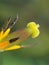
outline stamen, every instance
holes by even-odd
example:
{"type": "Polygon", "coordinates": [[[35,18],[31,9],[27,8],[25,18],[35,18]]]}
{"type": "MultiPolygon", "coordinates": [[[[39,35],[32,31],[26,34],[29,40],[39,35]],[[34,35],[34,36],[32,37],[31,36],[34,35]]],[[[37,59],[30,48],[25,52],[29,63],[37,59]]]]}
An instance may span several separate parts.
{"type": "Polygon", "coordinates": [[[17,16],[14,20],[9,27],[10,28],[12,28],[18,20],[18,14],[17,16]]]}
{"type": "Polygon", "coordinates": [[[14,21],[11,23],[11,25],[8,27],[8,25],[10,22],[11,21],[11,15],[5,24],[5,25],[3,25],[3,27],[2,27],[3,31],[1,31],[0,35],[1,37],[0,37],[0,41],[4,38],[9,34],[11,28],[14,26],[18,19],[18,16],[14,19],[14,21]],[[8,27],[8,29],[5,31],[5,30],[8,27]],[[3,31],[5,31],[3,35],[3,31]],[[5,25],[7,25],[5,26],[5,25]]]}
{"type": "Polygon", "coordinates": [[[6,30],[11,20],[12,16],[10,16],[5,23],[2,28],[4,31],[6,30]]]}

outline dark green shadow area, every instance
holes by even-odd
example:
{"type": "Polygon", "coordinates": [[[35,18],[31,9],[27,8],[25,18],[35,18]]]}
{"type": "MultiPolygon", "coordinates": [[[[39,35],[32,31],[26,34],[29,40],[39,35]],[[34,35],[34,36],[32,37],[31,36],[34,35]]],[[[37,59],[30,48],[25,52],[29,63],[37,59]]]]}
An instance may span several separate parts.
{"type": "Polygon", "coordinates": [[[23,54],[18,52],[19,50],[15,52],[14,51],[10,52],[7,52],[3,53],[3,65],[49,65],[49,58],[47,57],[42,57],[40,58],[36,57],[36,58],[31,56],[27,57],[22,55],[23,54]]]}
{"type": "Polygon", "coordinates": [[[0,51],[0,65],[3,65],[3,55],[0,51]]]}

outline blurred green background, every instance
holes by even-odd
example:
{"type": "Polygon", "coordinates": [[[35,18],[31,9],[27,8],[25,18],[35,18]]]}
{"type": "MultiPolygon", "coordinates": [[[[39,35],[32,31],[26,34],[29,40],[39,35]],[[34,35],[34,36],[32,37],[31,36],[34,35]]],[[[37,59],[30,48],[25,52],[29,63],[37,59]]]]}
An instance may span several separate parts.
{"type": "Polygon", "coordinates": [[[38,46],[35,46],[28,48],[11,51],[7,51],[7,52],[0,53],[0,65],[49,65],[49,0],[0,0],[0,30],[2,26],[6,19],[10,16],[14,17],[11,19],[13,20],[14,19],[17,14],[18,14],[19,18],[19,19],[15,26],[12,30],[13,32],[16,28],[16,30],[21,28],[25,28],[27,23],[32,21],[36,21],[35,22],[40,24],[40,36],[38,38],[34,39],[31,38],[31,37],[27,39],[23,42],[20,44],[29,44],[40,43],[36,45],[38,46]]]}

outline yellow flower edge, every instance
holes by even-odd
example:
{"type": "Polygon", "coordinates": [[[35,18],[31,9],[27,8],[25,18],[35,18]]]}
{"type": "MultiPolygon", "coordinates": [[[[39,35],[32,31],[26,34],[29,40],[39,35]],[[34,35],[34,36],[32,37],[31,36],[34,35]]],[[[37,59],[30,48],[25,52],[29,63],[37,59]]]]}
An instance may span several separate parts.
{"type": "Polygon", "coordinates": [[[8,48],[4,49],[5,51],[9,50],[13,50],[21,48],[21,46],[19,45],[14,45],[8,48]]]}
{"type": "Polygon", "coordinates": [[[8,36],[9,32],[10,32],[10,28],[8,28],[4,33],[3,29],[0,33],[0,41],[8,36]]]}
{"type": "Polygon", "coordinates": [[[35,23],[36,22],[31,22],[27,24],[27,28],[30,35],[31,34],[33,39],[34,38],[35,38],[39,36],[40,32],[38,28],[40,27],[40,25],[35,23]]]}
{"type": "MultiPolygon", "coordinates": [[[[36,22],[31,22],[27,24],[27,29],[26,27],[27,32],[25,33],[29,33],[27,34],[32,35],[32,38],[34,38],[38,37],[40,33],[39,29],[38,29],[40,25],[35,23],[36,22]]],[[[9,50],[13,50],[21,48],[23,48],[19,45],[14,45],[8,48],[5,48],[10,44],[9,41],[5,41],[5,42],[0,43],[0,49],[2,49],[6,51],[9,50]]],[[[9,28],[5,31],[5,33],[3,29],[0,33],[0,42],[5,38],[7,37],[10,32],[11,29],[9,28]]]]}

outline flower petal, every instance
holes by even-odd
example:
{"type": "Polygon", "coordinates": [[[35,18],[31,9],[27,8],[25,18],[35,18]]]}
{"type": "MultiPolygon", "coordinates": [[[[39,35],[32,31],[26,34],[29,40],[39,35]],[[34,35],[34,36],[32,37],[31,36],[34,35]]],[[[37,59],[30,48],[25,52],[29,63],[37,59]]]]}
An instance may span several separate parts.
{"type": "Polygon", "coordinates": [[[40,32],[38,28],[39,28],[39,24],[36,24],[35,22],[31,22],[27,24],[27,27],[29,34],[32,34],[32,38],[34,38],[38,37],[40,32]]]}
{"type": "Polygon", "coordinates": [[[1,40],[8,36],[9,32],[10,32],[10,28],[8,28],[3,34],[1,38],[0,36],[0,40],[1,40]]]}
{"type": "Polygon", "coordinates": [[[13,50],[21,48],[21,46],[19,45],[14,45],[10,47],[5,49],[5,51],[9,50],[13,50]]]}

